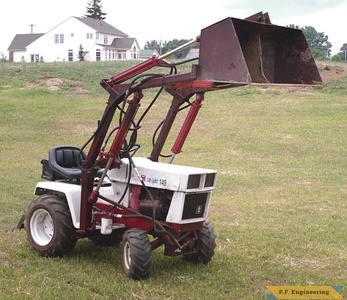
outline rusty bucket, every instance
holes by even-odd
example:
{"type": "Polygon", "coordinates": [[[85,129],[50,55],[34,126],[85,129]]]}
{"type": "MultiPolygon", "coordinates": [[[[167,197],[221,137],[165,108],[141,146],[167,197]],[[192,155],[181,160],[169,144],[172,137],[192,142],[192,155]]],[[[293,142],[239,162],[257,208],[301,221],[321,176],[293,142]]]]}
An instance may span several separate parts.
{"type": "Polygon", "coordinates": [[[203,29],[200,36],[199,65],[200,65],[199,80],[210,80],[216,82],[225,82],[236,86],[250,84],[318,84],[322,82],[320,75],[302,30],[279,26],[271,24],[268,15],[261,12],[246,19],[227,18],[203,29]]]}

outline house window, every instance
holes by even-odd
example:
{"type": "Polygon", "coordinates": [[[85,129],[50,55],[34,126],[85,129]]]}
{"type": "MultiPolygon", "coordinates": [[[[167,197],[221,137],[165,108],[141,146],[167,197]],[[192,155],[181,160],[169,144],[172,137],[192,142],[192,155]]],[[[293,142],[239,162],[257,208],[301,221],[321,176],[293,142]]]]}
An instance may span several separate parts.
{"type": "Polygon", "coordinates": [[[118,59],[121,60],[125,60],[126,58],[126,52],[118,52],[118,59]]]}
{"type": "Polygon", "coordinates": [[[100,61],[101,59],[101,53],[100,49],[96,49],[96,61],[100,61]]]}
{"type": "Polygon", "coordinates": [[[108,35],[105,34],[104,37],[104,44],[107,45],[108,43],[108,35]]]}
{"type": "Polygon", "coordinates": [[[71,50],[68,50],[68,60],[69,62],[73,61],[73,50],[69,49],[71,50]]]}
{"type": "Polygon", "coordinates": [[[39,62],[39,54],[31,54],[31,62],[39,62]]]}
{"type": "Polygon", "coordinates": [[[64,34],[55,34],[54,37],[54,43],[57,44],[59,43],[63,44],[64,42],[64,34]]]}
{"type": "Polygon", "coordinates": [[[137,48],[134,46],[132,50],[132,51],[131,55],[133,59],[137,59],[137,48]]]}
{"type": "Polygon", "coordinates": [[[99,37],[99,33],[96,33],[96,38],[98,41],[99,37]]]}
{"type": "Polygon", "coordinates": [[[87,39],[93,39],[93,33],[87,33],[86,36],[87,39]]]}

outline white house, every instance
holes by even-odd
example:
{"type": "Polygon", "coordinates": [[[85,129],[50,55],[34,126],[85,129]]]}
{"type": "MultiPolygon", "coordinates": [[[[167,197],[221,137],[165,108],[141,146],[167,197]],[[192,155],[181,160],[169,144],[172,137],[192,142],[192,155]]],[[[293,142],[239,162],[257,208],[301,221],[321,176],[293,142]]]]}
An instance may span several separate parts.
{"type": "Polygon", "coordinates": [[[40,61],[47,62],[79,61],[79,53],[82,46],[85,61],[105,61],[139,59],[139,54],[140,48],[136,38],[131,38],[126,34],[102,20],[85,17],[71,17],[44,34],[17,34],[8,49],[10,61],[17,62],[36,62],[40,61]]]}

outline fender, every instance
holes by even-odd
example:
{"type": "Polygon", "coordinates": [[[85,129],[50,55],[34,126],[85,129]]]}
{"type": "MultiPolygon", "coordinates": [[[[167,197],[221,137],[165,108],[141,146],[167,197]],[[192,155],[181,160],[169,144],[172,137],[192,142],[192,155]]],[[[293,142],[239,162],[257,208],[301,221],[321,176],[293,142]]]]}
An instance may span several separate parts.
{"type": "MultiPolygon", "coordinates": [[[[34,195],[53,194],[61,197],[62,196],[66,198],[69,208],[73,224],[76,229],[80,229],[80,219],[81,197],[81,186],[77,184],[73,184],[69,183],[52,181],[45,182],[39,182],[37,183],[34,191],[34,195]]],[[[117,200],[117,194],[115,194],[111,185],[107,183],[100,189],[100,193],[116,201],[117,200]]],[[[99,202],[103,202],[104,200],[98,199],[99,202]]]]}
{"type": "Polygon", "coordinates": [[[34,195],[41,195],[50,193],[55,194],[59,196],[63,196],[66,198],[69,208],[73,224],[76,229],[80,229],[80,213],[81,191],[81,186],[75,184],[60,182],[37,182],[34,192],[34,195]]]}

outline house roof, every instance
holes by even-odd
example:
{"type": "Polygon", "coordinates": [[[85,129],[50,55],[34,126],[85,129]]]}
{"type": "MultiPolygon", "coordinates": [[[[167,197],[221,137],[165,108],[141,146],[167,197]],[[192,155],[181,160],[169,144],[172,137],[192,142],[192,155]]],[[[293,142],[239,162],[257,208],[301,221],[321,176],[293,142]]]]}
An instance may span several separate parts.
{"type": "Polygon", "coordinates": [[[114,38],[113,42],[112,42],[111,46],[116,48],[119,49],[130,49],[132,46],[135,40],[135,38],[114,38]]]}
{"type": "Polygon", "coordinates": [[[74,17],[77,19],[87,25],[91,27],[95,30],[99,32],[111,34],[119,36],[128,37],[128,35],[112,26],[104,21],[102,20],[92,18],[88,17],[74,17]]]}
{"type": "Polygon", "coordinates": [[[148,49],[141,49],[139,54],[140,58],[150,58],[155,55],[159,55],[158,51],[155,48],[154,50],[148,49]]]}
{"type": "Polygon", "coordinates": [[[8,49],[8,51],[19,50],[26,50],[26,47],[33,42],[43,35],[45,34],[41,33],[38,33],[40,34],[16,34],[8,49]]]}

